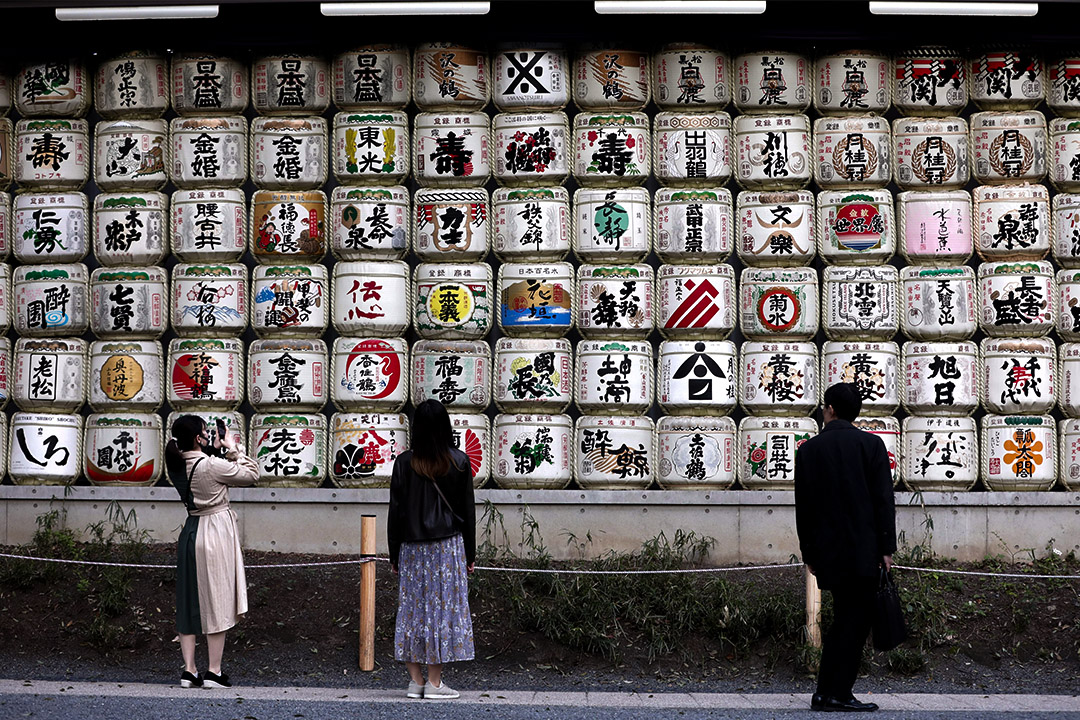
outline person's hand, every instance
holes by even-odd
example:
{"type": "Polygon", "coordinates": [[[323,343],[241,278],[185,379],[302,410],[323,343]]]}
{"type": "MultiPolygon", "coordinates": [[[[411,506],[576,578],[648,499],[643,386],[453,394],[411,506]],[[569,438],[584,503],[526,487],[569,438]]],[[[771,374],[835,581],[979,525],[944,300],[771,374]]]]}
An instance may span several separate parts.
{"type": "Polygon", "coordinates": [[[227,431],[219,440],[222,447],[229,451],[236,449],[237,444],[233,434],[227,431]]]}
{"type": "Polygon", "coordinates": [[[816,572],[812,566],[808,563],[803,562],[806,568],[809,572],[812,575],[816,576],[816,572]]]}
{"type": "Polygon", "coordinates": [[[893,564],[893,560],[892,555],[884,555],[883,558],[882,563],[887,573],[890,571],[893,564]]]}
{"type": "Polygon", "coordinates": [[[471,562],[467,564],[467,574],[471,575],[472,574],[474,573],[475,569],[475,564],[471,562]]]}
{"type": "Polygon", "coordinates": [[[399,572],[397,564],[391,563],[391,568],[392,572],[396,575],[399,572]]]}

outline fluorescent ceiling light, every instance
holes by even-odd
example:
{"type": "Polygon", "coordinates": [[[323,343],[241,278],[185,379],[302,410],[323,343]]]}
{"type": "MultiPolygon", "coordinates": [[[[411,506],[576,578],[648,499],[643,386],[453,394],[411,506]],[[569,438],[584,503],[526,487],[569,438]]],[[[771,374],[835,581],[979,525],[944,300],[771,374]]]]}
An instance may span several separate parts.
{"type": "Polygon", "coordinates": [[[871,0],[869,4],[871,14],[884,15],[943,15],[994,16],[1033,16],[1038,13],[1039,5],[1034,2],[967,2],[959,1],[871,0]]]}
{"type": "Polygon", "coordinates": [[[389,1],[365,0],[360,2],[324,2],[320,4],[321,13],[328,17],[374,15],[482,15],[490,12],[490,4],[489,0],[475,1],[431,0],[389,1]]]}
{"type": "Polygon", "coordinates": [[[151,6],[56,8],[55,15],[58,20],[65,21],[118,20],[167,20],[216,18],[219,13],[219,5],[171,5],[151,6]]]}
{"type": "Polygon", "coordinates": [[[595,0],[595,11],[599,14],[763,14],[766,10],[766,0],[595,0]]]}

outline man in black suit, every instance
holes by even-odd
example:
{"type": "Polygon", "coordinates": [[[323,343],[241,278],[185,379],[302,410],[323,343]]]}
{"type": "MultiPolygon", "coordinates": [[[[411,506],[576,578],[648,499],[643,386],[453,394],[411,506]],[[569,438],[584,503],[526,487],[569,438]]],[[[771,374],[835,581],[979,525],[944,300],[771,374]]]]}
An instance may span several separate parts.
{"type": "Polygon", "coordinates": [[[840,383],[826,389],[823,406],[824,426],[820,434],[799,446],[795,459],[795,496],[797,529],[804,563],[816,577],[820,587],[833,592],[834,621],[824,641],[817,690],[810,701],[812,710],[837,711],[874,711],[878,705],[857,701],[851,693],[871,626],[880,567],[890,568],[896,547],[894,501],[888,453],[881,439],[852,425],[862,406],[856,384],[840,383]]]}

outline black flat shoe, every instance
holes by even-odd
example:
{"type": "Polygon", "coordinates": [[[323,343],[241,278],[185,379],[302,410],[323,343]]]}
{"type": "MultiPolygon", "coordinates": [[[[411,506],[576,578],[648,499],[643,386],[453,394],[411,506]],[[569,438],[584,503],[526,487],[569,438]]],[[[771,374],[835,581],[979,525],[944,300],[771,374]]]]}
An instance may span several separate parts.
{"type": "Polygon", "coordinates": [[[180,679],[180,684],[182,688],[195,688],[202,687],[203,681],[198,673],[193,674],[185,670],[182,673],[180,679]]]}
{"type": "Polygon", "coordinates": [[[848,699],[843,699],[815,694],[811,700],[811,710],[829,712],[872,712],[878,710],[878,705],[874,703],[866,703],[859,701],[853,697],[848,699]]]}
{"type": "Polygon", "coordinates": [[[204,687],[211,688],[231,688],[232,686],[229,677],[226,673],[217,674],[207,671],[202,675],[202,683],[204,687]]]}

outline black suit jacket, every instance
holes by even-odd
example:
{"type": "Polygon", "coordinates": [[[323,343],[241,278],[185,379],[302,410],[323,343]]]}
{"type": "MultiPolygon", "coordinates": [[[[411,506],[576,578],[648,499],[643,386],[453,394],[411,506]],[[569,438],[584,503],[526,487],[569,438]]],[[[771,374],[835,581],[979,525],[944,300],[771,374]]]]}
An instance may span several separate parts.
{"type": "Polygon", "coordinates": [[[806,441],[797,451],[795,459],[795,487],[796,521],[803,561],[815,569],[820,587],[831,588],[854,578],[872,578],[877,576],[882,556],[892,554],[896,550],[894,500],[888,453],[882,440],[873,434],[859,430],[848,421],[837,419],[827,424],[819,435],[806,441]]]}

